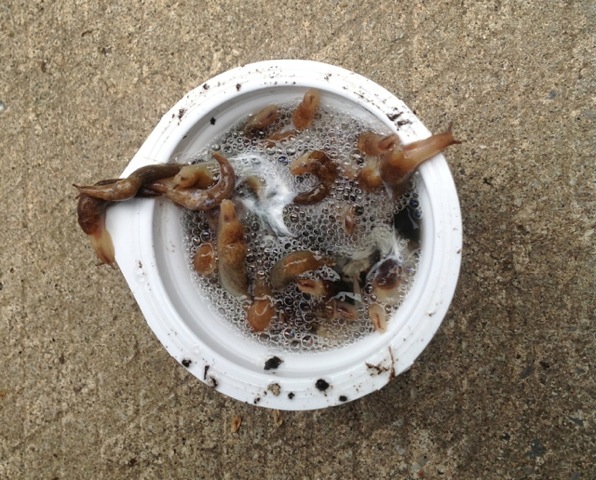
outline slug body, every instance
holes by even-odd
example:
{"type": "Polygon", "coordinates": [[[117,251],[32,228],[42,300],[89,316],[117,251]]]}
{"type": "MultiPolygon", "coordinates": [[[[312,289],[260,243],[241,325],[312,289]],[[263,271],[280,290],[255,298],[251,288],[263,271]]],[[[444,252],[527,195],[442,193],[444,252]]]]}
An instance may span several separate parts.
{"type": "Polygon", "coordinates": [[[266,282],[264,278],[257,276],[253,288],[254,299],[247,311],[247,321],[253,330],[259,332],[264,330],[268,327],[276,312],[272,299],[271,287],[266,282]]]}
{"type": "Polygon", "coordinates": [[[263,136],[266,130],[278,120],[279,116],[279,111],[277,105],[269,105],[250,117],[244,129],[244,134],[249,137],[254,137],[263,136]]]}
{"type": "Polygon", "coordinates": [[[111,202],[127,200],[134,197],[142,187],[147,185],[155,181],[177,175],[182,167],[180,164],[163,164],[159,165],[152,165],[139,168],[126,178],[105,184],[101,182],[92,186],[75,186],[80,193],[111,202]]]}
{"type": "Polygon", "coordinates": [[[380,188],[383,184],[383,179],[381,176],[379,161],[376,157],[368,160],[367,161],[360,171],[357,176],[357,180],[360,186],[365,190],[370,192],[380,188]]]}
{"type": "Polygon", "coordinates": [[[324,266],[331,266],[335,263],[333,260],[313,253],[305,250],[301,250],[289,254],[279,260],[273,267],[271,271],[271,284],[274,289],[278,290],[283,288],[296,278],[297,276],[307,272],[315,270],[324,266]]]}
{"type": "Polygon", "coordinates": [[[343,300],[332,298],[319,307],[319,312],[322,317],[331,320],[338,320],[353,321],[357,320],[359,316],[358,307],[356,304],[343,300]]]}
{"type": "Polygon", "coordinates": [[[309,191],[300,193],[295,196],[293,202],[300,205],[309,205],[317,203],[324,199],[329,193],[332,185],[338,174],[338,169],[334,162],[331,160],[327,154],[321,151],[312,151],[301,156],[292,161],[290,165],[290,172],[294,175],[302,175],[308,173],[314,175],[319,179],[320,183],[318,184],[309,191]]]}
{"type": "Polygon", "coordinates": [[[386,136],[379,135],[373,132],[364,132],[358,136],[357,145],[358,150],[362,153],[369,156],[378,156],[392,150],[397,145],[399,145],[399,138],[394,134],[386,136]]]}
{"type": "Polygon", "coordinates": [[[443,133],[433,135],[429,138],[411,143],[411,144],[396,148],[382,155],[380,165],[380,174],[385,184],[389,187],[397,187],[406,183],[409,179],[411,175],[422,163],[438,154],[451,145],[461,143],[460,141],[454,139],[450,125],[447,131],[443,133]]]}
{"type": "MultiPolygon", "coordinates": [[[[267,136],[265,145],[268,149],[274,147],[278,142],[282,142],[293,138],[302,131],[309,127],[314,119],[320,104],[320,94],[318,90],[314,89],[308,89],[300,103],[292,113],[292,124],[282,128],[267,136]]],[[[263,127],[256,130],[261,134],[263,133],[263,127]]],[[[270,122],[268,126],[279,118],[276,114],[274,121],[270,122]]],[[[256,119],[261,111],[255,115],[256,119]]]]}
{"type": "Polygon", "coordinates": [[[87,234],[97,257],[102,264],[114,265],[115,257],[114,247],[111,236],[106,228],[105,221],[105,214],[110,202],[100,199],[92,197],[86,194],[80,194],[77,209],[78,223],[85,234],[87,234]]]}
{"type": "Polygon", "coordinates": [[[320,92],[315,89],[308,89],[298,107],[294,111],[292,115],[292,122],[297,130],[301,131],[309,127],[312,122],[313,121],[320,104],[320,92]]]}
{"type": "Polygon", "coordinates": [[[374,329],[376,331],[381,333],[386,331],[387,325],[386,313],[382,306],[376,303],[373,303],[368,308],[368,314],[374,329]]]}
{"type": "Polygon", "coordinates": [[[220,281],[223,288],[231,294],[235,296],[244,296],[248,295],[248,280],[245,267],[245,262],[247,251],[247,247],[244,234],[244,228],[237,217],[235,206],[231,200],[223,199],[220,206],[217,236],[217,250],[219,258],[218,268],[220,281]]]}
{"type": "Polygon", "coordinates": [[[295,279],[298,290],[302,292],[310,295],[316,298],[329,298],[332,296],[332,292],[334,292],[332,284],[330,281],[319,278],[297,278],[295,279]]]}
{"type": "Polygon", "coordinates": [[[164,194],[171,200],[181,206],[190,210],[195,210],[208,211],[218,206],[225,199],[229,198],[234,191],[236,178],[234,170],[227,158],[217,152],[213,152],[212,155],[219,164],[220,168],[220,173],[218,181],[208,189],[192,188],[176,188],[176,184],[171,179],[154,182],[149,185],[151,189],[164,194]]]}
{"type": "Polygon", "coordinates": [[[371,272],[372,276],[371,283],[373,287],[373,290],[378,299],[385,301],[389,301],[394,299],[396,295],[398,287],[401,285],[402,279],[402,267],[396,258],[391,257],[384,260],[371,272]]]}
{"type": "Polygon", "coordinates": [[[215,181],[214,176],[209,167],[214,162],[206,162],[202,163],[188,165],[184,165],[172,180],[175,188],[192,188],[205,189],[213,185],[215,181]]]}
{"type": "Polygon", "coordinates": [[[193,260],[193,265],[196,272],[205,276],[211,275],[216,269],[216,254],[215,249],[212,243],[207,242],[200,245],[196,251],[193,260]]]}
{"type": "Polygon", "coordinates": [[[356,209],[354,205],[349,206],[345,207],[341,215],[341,221],[343,229],[346,234],[350,236],[354,234],[357,225],[356,218],[356,209]]]}

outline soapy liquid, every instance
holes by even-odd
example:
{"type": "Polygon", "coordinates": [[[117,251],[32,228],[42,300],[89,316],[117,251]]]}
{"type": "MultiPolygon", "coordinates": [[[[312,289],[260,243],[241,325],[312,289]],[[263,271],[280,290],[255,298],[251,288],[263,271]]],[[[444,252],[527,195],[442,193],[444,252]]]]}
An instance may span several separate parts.
{"type": "MultiPolygon", "coordinates": [[[[245,308],[251,301],[231,296],[221,287],[216,274],[206,277],[193,273],[199,292],[216,313],[253,340],[284,349],[318,351],[352,344],[375,331],[368,315],[368,305],[377,302],[384,307],[388,321],[404,299],[410,286],[417,268],[419,252],[417,243],[394,227],[395,215],[407,208],[410,216],[419,221],[421,216],[414,187],[397,200],[393,199],[382,189],[372,193],[361,190],[356,181],[347,179],[341,172],[356,172],[366,159],[357,149],[356,139],[360,133],[371,130],[388,135],[387,127],[371,116],[348,116],[324,103],[324,95],[317,116],[310,127],[295,137],[271,146],[262,140],[246,138],[243,131],[245,118],[196,155],[196,161],[211,160],[211,151],[218,151],[228,158],[234,167],[238,184],[247,175],[256,175],[265,181],[265,190],[259,200],[240,184],[234,198],[239,216],[244,226],[248,251],[246,262],[248,275],[251,281],[258,276],[268,277],[272,267],[281,257],[298,250],[308,250],[343,261],[347,259],[366,258],[376,249],[381,259],[391,256],[397,259],[402,268],[401,283],[392,299],[384,303],[379,302],[366,281],[360,291],[342,298],[358,306],[358,320],[325,318],[321,300],[299,291],[294,282],[274,294],[274,303],[277,313],[265,332],[252,332],[246,320],[245,308]],[[310,190],[319,180],[311,176],[296,177],[289,172],[288,164],[294,159],[312,150],[323,150],[341,169],[328,197],[319,203],[308,206],[291,204],[296,193],[310,190]],[[354,205],[356,224],[353,234],[347,234],[343,225],[345,210],[354,205]]],[[[206,213],[187,211],[184,218],[185,237],[190,269],[196,248],[204,242],[216,243],[216,232],[212,230],[206,213]]],[[[268,132],[291,124],[291,114],[297,102],[280,107],[280,120],[268,132]]],[[[334,268],[325,267],[307,274],[303,277],[336,280],[340,277],[334,268]]]]}

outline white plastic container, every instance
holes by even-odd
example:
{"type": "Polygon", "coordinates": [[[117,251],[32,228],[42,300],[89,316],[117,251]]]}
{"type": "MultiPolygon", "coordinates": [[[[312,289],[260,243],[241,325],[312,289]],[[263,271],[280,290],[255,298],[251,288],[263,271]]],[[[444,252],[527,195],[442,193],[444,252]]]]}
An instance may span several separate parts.
{"type": "MultiPolygon", "coordinates": [[[[108,209],[107,226],[113,237],[117,261],[150,327],[171,355],[201,381],[220,392],[241,401],[260,406],[285,410],[301,410],[323,408],[351,401],[382,388],[394,377],[408,369],[433,337],[446,313],[455,289],[459,273],[462,243],[462,229],[459,205],[454,183],[444,157],[438,155],[421,166],[418,196],[423,215],[420,262],[412,287],[383,334],[371,334],[351,345],[323,352],[287,352],[255,342],[231,328],[230,324],[210,311],[202,299],[186,258],[181,209],[164,200],[132,200],[108,209]]],[[[346,110],[363,108],[379,118],[406,143],[427,137],[431,134],[403,102],[375,83],[357,74],[338,67],[316,62],[296,60],[281,60],[256,63],[233,69],[213,78],[187,94],[162,119],[124,171],[123,177],[142,166],[168,162],[175,158],[191,156],[240,119],[272,103],[285,102],[292,97],[299,98],[307,88],[316,88],[346,110]],[[396,120],[411,122],[397,128],[396,120]]]]}

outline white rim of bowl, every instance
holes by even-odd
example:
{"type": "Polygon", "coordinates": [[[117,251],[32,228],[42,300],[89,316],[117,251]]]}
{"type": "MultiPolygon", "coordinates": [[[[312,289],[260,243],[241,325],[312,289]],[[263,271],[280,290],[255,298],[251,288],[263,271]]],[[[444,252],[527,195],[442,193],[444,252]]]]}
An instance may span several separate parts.
{"type": "MultiPolygon", "coordinates": [[[[397,375],[407,370],[428,344],[443,320],[455,291],[461,262],[462,230],[459,202],[453,180],[444,156],[440,154],[421,165],[418,196],[423,213],[422,248],[419,266],[410,291],[383,334],[372,334],[353,344],[325,352],[289,352],[257,344],[216,323],[188,318],[197,308],[189,286],[190,272],[181,241],[182,228],[161,228],[173,224],[180,227],[181,209],[161,200],[134,200],[109,208],[107,216],[107,227],[113,238],[117,262],[150,327],[167,350],[198,379],[221,393],[241,401],[265,407],[286,410],[303,410],[329,407],[352,401],[381,388],[397,375]],[[274,357],[283,360],[278,368],[265,369],[266,361],[274,357]]],[[[290,87],[299,91],[314,88],[338,95],[365,108],[380,119],[406,143],[428,137],[430,133],[406,105],[385,89],[363,76],[336,66],[306,60],[275,60],[255,63],[232,69],[209,80],[187,94],[165,115],[123,172],[123,178],[141,166],[170,162],[191,131],[208,129],[208,119],[235,98],[290,87]]]]}

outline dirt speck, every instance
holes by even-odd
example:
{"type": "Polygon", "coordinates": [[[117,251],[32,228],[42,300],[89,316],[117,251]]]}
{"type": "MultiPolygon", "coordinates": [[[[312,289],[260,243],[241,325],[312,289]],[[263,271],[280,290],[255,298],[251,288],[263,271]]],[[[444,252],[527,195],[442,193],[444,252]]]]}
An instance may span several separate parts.
{"type": "Polygon", "coordinates": [[[330,386],[330,385],[326,380],[322,379],[318,379],[315,384],[315,385],[318,390],[323,392],[327,390],[330,386]]]}
{"type": "Polygon", "coordinates": [[[277,369],[283,362],[283,360],[276,356],[273,356],[266,361],[264,366],[264,370],[268,370],[277,369]]]}
{"type": "Polygon", "coordinates": [[[375,365],[367,362],[366,365],[367,368],[372,377],[373,376],[380,375],[390,370],[388,367],[381,365],[381,363],[375,365]]]}
{"type": "Polygon", "coordinates": [[[181,361],[181,362],[183,366],[187,368],[190,367],[190,366],[192,362],[190,359],[186,359],[186,358],[181,361]]]}

